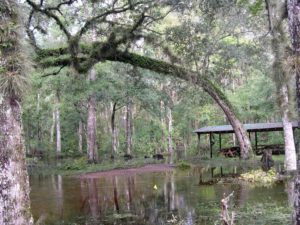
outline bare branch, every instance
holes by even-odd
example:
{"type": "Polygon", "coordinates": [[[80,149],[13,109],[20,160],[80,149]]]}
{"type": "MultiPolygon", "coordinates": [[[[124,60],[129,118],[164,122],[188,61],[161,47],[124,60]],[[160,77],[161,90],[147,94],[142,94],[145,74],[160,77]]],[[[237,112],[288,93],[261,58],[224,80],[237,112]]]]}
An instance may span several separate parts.
{"type": "Polygon", "coordinates": [[[62,21],[61,21],[59,17],[49,10],[49,8],[42,8],[42,6],[38,5],[32,1],[30,0],[26,0],[27,3],[31,6],[33,10],[41,13],[45,15],[50,18],[54,19],[55,20],[57,24],[64,33],[69,41],[70,37],[71,39],[71,35],[70,33],[64,25],[62,21]]]}
{"type": "Polygon", "coordinates": [[[34,14],[34,10],[31,10],[30,14],[29,15],[27,23],[25,25],[26,32],[29,38],[30,42],[30,43],[35,49],[39,49],[39,47],[37,45],[36,40],[34,35],[33,30],[30,29],[31,22],[34,14]]]}
{"type": "Polygon", "coordinates": [[[117,14],[125,12],[129,10],[132,10],[139,5],[144,4],[150,3],[154,0],[150,0],[148,1],[141,1],[134,4],[131,4],[130,2],[124,5],[117,8],[114,8],[114,6],[116,2],[113,4],[113,8],[112,9],[107,11],[92,18],[86,21],[82,28],[79,30],[78,35],[78,36],[82,36],[83,34],[87,32],[87,30],[96,22],[103,21],[107,18],[106,17],[112,14],[117,14]]]}
{"type": "Polygon", "coordinates": [[[66,65],[62,65],[57,71],[50,73],[45,74],[40,77],[44,77],[53,76],[59,75],[59,73],[60,73],[62,69],[66,67],[66,65]]]}

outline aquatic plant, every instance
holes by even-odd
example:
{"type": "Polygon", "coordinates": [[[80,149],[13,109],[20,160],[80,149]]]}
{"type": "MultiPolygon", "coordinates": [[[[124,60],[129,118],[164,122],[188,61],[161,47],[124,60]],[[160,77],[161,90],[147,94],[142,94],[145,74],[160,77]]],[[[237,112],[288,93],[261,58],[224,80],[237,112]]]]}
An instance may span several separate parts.
{"type": "Polygon", "coordinates": [[[180,169],[181,170],[186,170],[191,168],[191,165],[187,162],[183,161],[179,161],[176,166],[176,168],[180,169]]]}
{"type": "Polygon", "coordinates": [[[241,179],[245,181],[253,183],[266,185],[270,185],[278,181],[279,180],[275,170],[273,169],[270,170],[266,172],[260,169],[258,170],[252,170],[248,172],[244,173],[240,175],[240,179],[241,179]]]}

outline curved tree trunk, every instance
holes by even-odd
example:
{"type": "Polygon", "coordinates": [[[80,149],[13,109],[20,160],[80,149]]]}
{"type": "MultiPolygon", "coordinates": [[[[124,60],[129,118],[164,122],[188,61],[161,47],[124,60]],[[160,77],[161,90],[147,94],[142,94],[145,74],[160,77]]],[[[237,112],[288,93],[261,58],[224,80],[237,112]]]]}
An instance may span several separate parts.
{"type": "Polygon", "coordinates": [[[223,111],[232,126],[239,144],[241,153],[241,158],[244,159],[248,159],[252,153],[252,146],[246,131],[242,124],[236,116],[234,112],[234,111],[225,97],[219,91],[213,84],[209,84],[209,82],[202,84],[203,89],[211,96],[223,111]]]}
{"type": "Polygon", "coordinates": [[[239,120],[234,111],[232,107],[224,94],[208,80],[204,77],[198,78],[198,74],[165,62],[138,55],[133,53],[125,52],[118,52],[112,57],[108,59],[112,61],[117,61],[126,63],[146,69],[160,73],[171,75],[175,77],[183,79],[187,81],[195,83],[203,88],[205,92],[209,94],[221,108],[224,112],[228,120],[233,128],[240,146],[241,154],[241,159],[248,159],[252,154],[252,146],[246,131],[242,124],[239,120]]]}
{"type": "MultiPolygon", "coordinates": [[[[94,61],[101,61],[105,60],[112,61],[116,61],[125,63],[130,64],[134,66],[146,69],[159,73],[168,75],[185,80],[189,82],[195,83],[202,87],[216,102],[223,110],[232,126],[237,137],[239,142],[242,154],[241,155],[243,159],[249,158],[249,154],[253,151],[247,134],[242,124],[234,112],[228,101],[222,92],[216,88],[213,84],[203,77],[199,76],[199,74],[181,67],[162,61],[139,55],[134,53],[126,52],[119,51],[115,49],[110,49],[102,48],[102,45],[99,44],[98,51],[94,50],[97,54],[93,56],[94,61]]],[[[53,56],[63,54],[69,50],[62,48],[61,49],[55,50],[56,49],[43,50],[37,53],[44,60],[39,60],[41,66],[46,67],[62,65],[70,65],[72,60],[67,58],[62,60],[58,58],[54,60],[53,56]],[[49,60],[46,58],[49,57],[49,60]]],[[[86,72],[86,67],[83,67],[79,72],[86,72]]],[[[86,62],[82,58],[82,65],[85,65],[86,62]]]]}

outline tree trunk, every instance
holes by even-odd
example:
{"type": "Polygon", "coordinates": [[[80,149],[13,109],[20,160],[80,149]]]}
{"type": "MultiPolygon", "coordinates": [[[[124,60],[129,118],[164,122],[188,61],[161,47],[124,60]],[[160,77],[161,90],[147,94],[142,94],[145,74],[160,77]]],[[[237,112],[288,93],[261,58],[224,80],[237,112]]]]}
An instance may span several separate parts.
{"type": "Polygon", "coordinates": [[[78,150],[80,154],[83,154],[83,123],[81,119],[79,120],[78,129],[78,150]]]}
{"type": "Polygon", "coordinates": [[[57,157],[60,157],[61,155],[61,129],[60,116],[60,112],[59,105],[57,105],[55,110],[56,126],[56,153],[57,157]]]}
{"type": "MultiPolygon", "coordinates": [[[[97,124],[96,111],[96,97],[95,93],[94,93],[89,96],[88,103],[88,109],[87,128],[87,150],[88,162],[91,163],[97,163],[98,161],[98,154],[97,150],[96,133],[97,124]]],[[[95,69],[91,69],[89,73],[88,78],[90,82],[94,82],[96,79],[96,73],[95,69]]]]}
{"type": "Polygon", "coordinates": [[[22,135],[20,105],[16,100],[4,97],[0,101],[0,165],[1,169],[0,174],[0,224],[28,225],[33,224],[33,221],[30,212],[29,187],[29,182],[26,167],[24,141],[22,135]]]}
{"type": "Polygon", "coordinates": [[[286,52],[286,37],[282,22],[285,18],[286,14],[286,5],[281,2],[277,3],[276,11],[272,12],[269,4],[267,4],[269,15],[268,13],[269,18],[272,38],[271,42],[271,46],[273,51],[274,56],[273,69],[273,78],[277,86],[278,94],[277,92],[280,102],[280,106],[283,125],[284,136],[285,146],[285,164],[287,171],[292,171],[297,169],[296,155],[292,125],[289,116],[290,112],[289,93],[289,86],[290,76],[289,72],[285,69],[283,64],[287,57],[286,52]]]}
{"type": "Polygon", "coordinates": [[[10,85],[10,90],[5,90],[1,89],[0,94],[0,224],[7,225],[33,225],[33,220],[30,211],[30,203],[29,194],[30,190],[25,158],[25,146],[22,133],[21,108],[20,102],[23,89],[19,87],[25,85],[24,78],[26,78],[22,72],[24,71],[22,67],[23,62],[20,56],[22,51],[19,39],[19,28],[21,27],[18,15],[18,5],[14,0],[6,1],[0,0],[0,22],[1,26],[0,51],[0,62],[1,72],[0,76],[10,85]],[[18,86],[13,80],[17,78],[22,81],[18,82],[18,86]]]}
{"type": "Polygon", "coordinates": [[[287,170],[289,171],[293,171],[297,170],[296,153],[294,139],[292,124],[289,118],[289,108],[288,103],[289,105],[288,94],[288,88],[286,84],[285,85],[283,84],[280,91],[281,100],[282,120],[284,133],[285,151],[285,165],[287,170]]]}
{"type": "Polygon", "coordinates": [[[42,139],[41,135],[40,120],[40,95],[38,92],[37,97],[37,111],[36,109],[37,117],[37,129],[36,144],[36,151],[41,151],[41,145],[42,139]]]}
{"type": "Polygon", "coordinates": [[[251,143],[249,139],[246,131],[243,125],[238,119],[235,114],[230,104],[218,89],[211,84],[212,85],[207,85],[203,86],[204,90],[212,97],[221,108],[222,109],[233,128],[240,147],[241,157],[243,159],[248,159],[252,154],[252,150],[251,143]]]}
{"type": "Polygon", "coordinates": [[[290,35],[293,52],[294,58],[294,63],[296,78],[296,96],[297,102],[298,116],[300,119],[300,67],[299,63],[300,49],[300,17],[299,19],[300,13],[300,2],[297,0],[287,0],[288,20],[289,31],[290,35]]]}
{"type": "Polygon", "coordinates": [[[173,141],[172,135],[173,129],[173,124],[172,109],[169,107],[167,107],[167,119],[168,125],[167,123],[168,131],[168,153],[170,154],[170,158],[169,163],[172,164],[173,164],[173,154],[174,156],[173,141]]]}
{"type": "MultiPolygon", "coordinates": [[[[300,17],[299,19],[300,13],[300,2],[296,0],[287,0],[288,18],[289,31],[291,40],[294,57],[294,62],[296,85],[296,96],[298,116],[298,120],[300,120],[300,67],[299,63],[300,49],[300,17]]],[[[298,163],[297,161],[298,171],[295,176],[291,185],[293,192],[291,195],[293,196],[291,203],[294,208],[293,213],[293,224],[300,224],[300,159],[298,153],[298,163]]]]}
{"type": "Polygon", "coordinates": [[[112,140],[112,157],[114,157],[114,156],[117,152],[117,135],[115,127],[115,118],[117,102],[116,101],[113,105],[112,109],[111,124],[112,140]]]}
{"type": "MultiPolygon", "coordinates": [[[[162,130],[161,137],[161,147],[156,150],[155,154],[160,154],[165,151],[165,105],[163,100],[160,100],[160,114],[161,130],[162,130]]],[[[161,84],[160,89],[163,93],[164,89],[164,84],[161,84]]]]}
{"type": "Polygon", "coordinates": [[[160,109],[161,113],[160,117],[161,127],[161,147],[159,148],[159,152],[156,152],[156,154],[158,153],[160,154],[164,152],[165,150],[165,110],[164,103],[161,99],[160,104],[160,109]]]}
{"type": "Polygon", "coordinates": [[[225,95],[210,81],[206,77],[201,77],[201,79],[198,79],[198,74],[192,71],[185,70],[184,68],[174,66],[174,65],[161,61],[142,56],[133,53],[125,52],[127,53],[118,52],[112,57],[107,57],[108,60],[114,61],[118,61],[131,64],[131,65],[136,66],[154,71],[160,73],[169,74],[175,77],[183,79],[194,83],[202,87],[215,101],[223,111],[227,117],[228,120],[232,126],[237,137],[239,144],[241,152],[241,159],[248,159],[252,154],[252,147],[246,131],[236,115],[233,109],[225,95]]]}
{"type": "Polygon", "coordinates": [[[129,98],[126,107],[126,154],[131,155],[132,151],[132,118],[132,100],[130,99],[129,98]]]}
{"type": "Polygon", "coordinates": [[[52,123],[50,131],[50,140],[51,146],[54,142],[54,136],[55,128],[56,118],[56,114],[55,110],[53,110],[52,115],[52,123]]]}

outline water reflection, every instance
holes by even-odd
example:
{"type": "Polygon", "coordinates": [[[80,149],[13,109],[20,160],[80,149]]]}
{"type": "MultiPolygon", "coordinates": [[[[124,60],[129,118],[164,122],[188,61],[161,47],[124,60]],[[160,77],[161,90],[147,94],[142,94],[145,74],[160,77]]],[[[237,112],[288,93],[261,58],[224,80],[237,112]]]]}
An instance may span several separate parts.
{"type": "Polygon", "coordinates": [[[223,174],[228,174],[235,173],[236,168],[216,168],[212,170],[209,168],[200,167],[189,171],[183,172],[174,171],[137,174],[130,174],[98,177],[82,179],[58,176],[42,177],[31,177],[31,185],[32,189],[31,196],[33,213],[36,220],[41,214],[46,214],[46,224],[62,224],[64,220],[66,224],[76,223],[81,224],[155,224],[159,225],[172,224],[213,224],[219,217],[219,209],[220,201],[224,193],[228,194],[235,190],[234,205],[239,208],[246,204],[267,202],[271,200],[275,204],[282,206],[287,202],[287,196],[282,185],[277,186],[272,189],[255,188],[251,188],[246,185],[220,184],[215,184],[211,185],[205,182],[212,179],[216,179],[223,174]]]}

